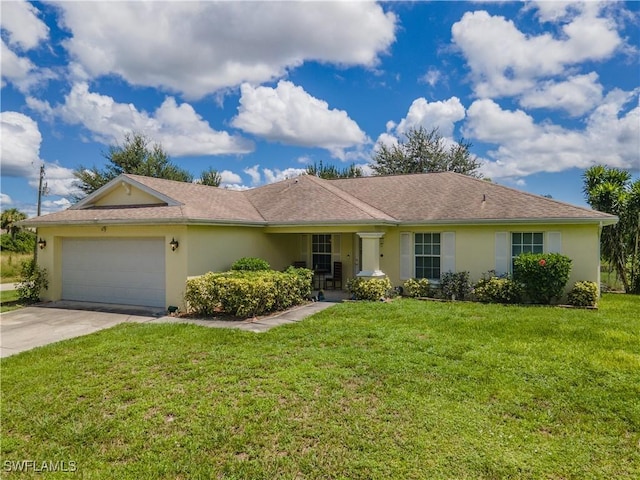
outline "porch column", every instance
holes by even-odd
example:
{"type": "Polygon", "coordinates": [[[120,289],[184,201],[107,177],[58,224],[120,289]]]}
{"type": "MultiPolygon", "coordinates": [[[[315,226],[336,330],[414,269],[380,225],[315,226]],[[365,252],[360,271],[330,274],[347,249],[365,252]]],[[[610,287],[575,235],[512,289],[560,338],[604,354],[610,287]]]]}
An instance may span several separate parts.
{"type": "Polygon", "coordinates": [[[380,270],[380,239],[384,236],[384,232],[358,232],[357,234],[362,240],[362,248],[361,271],[356,275],[359,277],[371,278],[372,277],[383,277],[387,275],[380,270]]]}

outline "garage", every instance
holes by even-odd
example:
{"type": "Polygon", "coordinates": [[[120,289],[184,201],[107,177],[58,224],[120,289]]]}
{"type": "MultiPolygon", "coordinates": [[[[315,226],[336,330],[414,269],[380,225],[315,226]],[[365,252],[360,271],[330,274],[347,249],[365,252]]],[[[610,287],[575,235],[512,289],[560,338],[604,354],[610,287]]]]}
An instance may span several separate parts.
{"type": "Polygon", "coordinates": [[[165,255],[163,238],[65,238],[62,242],[62,299],[69,300],[117,304],[165,307],[165,255]]]}

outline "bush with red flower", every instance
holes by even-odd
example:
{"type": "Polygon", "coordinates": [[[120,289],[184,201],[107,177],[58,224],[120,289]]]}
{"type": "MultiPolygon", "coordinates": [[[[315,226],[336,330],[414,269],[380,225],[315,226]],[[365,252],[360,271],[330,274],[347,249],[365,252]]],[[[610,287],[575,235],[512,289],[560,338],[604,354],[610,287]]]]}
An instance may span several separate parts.
{"type": "Polygon", "coordinates": [[[529,302],[539,304],[551,304],[561,299],[571,271],[571,259],[565,255],[554,253],[541,254],[525,253],[515,258],[513,276],[514,280],[522,285],[525,295],[529,302]]]}

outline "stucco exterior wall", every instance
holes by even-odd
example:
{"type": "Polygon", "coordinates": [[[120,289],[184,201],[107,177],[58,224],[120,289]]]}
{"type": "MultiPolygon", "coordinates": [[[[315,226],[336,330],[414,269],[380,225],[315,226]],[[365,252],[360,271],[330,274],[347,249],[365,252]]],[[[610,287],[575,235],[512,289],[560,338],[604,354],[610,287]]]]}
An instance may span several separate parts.
{"type": "MultiPolygon", "coordinates": [[[[311,233],[340,234],[339,255],[336,250],[332,260],[343,262],[343,287],[362,267],[362,259],[359,259],[357,231],[377,231],[373,228],[359,229],[355,227],[338,228],[330,226],[297,232],[292,228],[284,232],[257,227],[231,226],[181,226],[92,225],[88,226],[40,227],[37,236],[47,241],[46,249],[38,251],[38,264],[49,271],[49,289],[42,294],[43,300],[60,300],[62,293],[62,241],[65,237],[90,238],[163,237],[165,245],[165,278],[167,306],[172,305],[182,306],[186,277],[204,274],[209,271],[226,271],[237,258],[248,256],[261,257],[268,261],[274,269],[281,270],[306,255],[307,263],[311,261],[311,233]],[[179,242],[179,248],[173,252],[168,244],[173,238],[179,242]]],[[[380,227],[376,230],[385,233],[380,240],[380,268],[396,286],[404,282],[400,275],[401,265],[400,244],[402,232],[455,232],[455,271],[470,271],[472,281],[477,281],[483,273],[495,268],[495,240],[497,232],[545,232],[545,245],[549,232],[561,232],[561,252],[573,260],[571,276],[566,289],[571,288],[576,281],[587,280],[600,284],[599,229],[597,225],[519,225],[380,227]]]]}
{"type": "Polygon", "coordinates": [[[544,232],[545,251],[549,241],[548,232],[559,232],[561,236],[561,253],[572,259],[572,270],[567,286],[568,291],[576,281],[593,281],[599,285],[600,273],[599,225],[533,225],[514,224],[510,225],[447,226],[440,225],[431,227],[424,226],[389,228],[386,232],[381,250],[381,268],[395,285],[401,285],[403,281],[400,277],[400,232],[418,233],[425,232],[455,232],[455,271],[469,271],[472,281],[478,281],[482,274],[495,268],[495,238],[497,232],[508,232],[510,237],[512,232],[544,232]]]}
{"type": "Polygon", "coordinates": [[[216,272],[229,270],[232,264],[237,260],[243,257],[257,257],[265,259],[273,269],[282,270],[296,260],[295,254],[299,248],[294,235],[267,235],[262,228],[256,227],[232,226],[189,226],[188,231],[188,276],[194,276],[199,275],[212,271],[216,272]]]}
{"type": "Polygon", "coordinates": [[[111,206],[134,205],[144,205],[159,204],[164,203],[156,197],[135,187],[126,184],[118,188],[97,199],[94,204],[97,206],[111,206]]]}

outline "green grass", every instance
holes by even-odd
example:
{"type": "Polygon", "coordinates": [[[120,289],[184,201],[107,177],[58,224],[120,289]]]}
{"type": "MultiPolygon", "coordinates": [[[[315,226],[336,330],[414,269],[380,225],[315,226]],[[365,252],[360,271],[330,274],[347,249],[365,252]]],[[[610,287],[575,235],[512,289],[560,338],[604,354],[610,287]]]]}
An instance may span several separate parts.
{"type": "Polygon", "coordinates": [[[2,460],[75,461],[81,478],[274,478],[337,479],[538,478],[553,479],[640,478],[640,297],[609,294],[602,299],[599,311],[542,307],[520,307],[404,300],[387,303],[350,303],[338,305],[298,324],[283,326],[263,334],[172,324],[155,325],[125,324],[105,331],[16,355],[2,360],[2,460]]]}
{"type": "Polygon", "coordinates": [[[20,275],[21,265],[25,261],[33,258],[33,254],[13,253],[14,252],[0,251],[0,283],[9,283],[18,281],[20,275]]]}
{"type": "Polygon", "coordinates": [[[0,291],[0,313],[22,308],[23,304],[19,300],[18,292],[14,290],[9,291],[0,291]]]}

